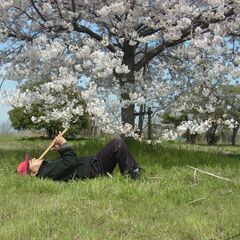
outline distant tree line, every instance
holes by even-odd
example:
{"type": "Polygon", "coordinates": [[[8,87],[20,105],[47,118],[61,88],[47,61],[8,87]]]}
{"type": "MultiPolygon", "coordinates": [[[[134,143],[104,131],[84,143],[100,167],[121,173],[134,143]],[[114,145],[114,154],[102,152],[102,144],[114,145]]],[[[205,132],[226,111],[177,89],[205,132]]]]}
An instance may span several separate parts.
{"type": "MultiPolygon", "coordinates": [[[[206,134],[200,134],[196,133],[192,134],[188,128],[182,137],[185,139],[186,143],[190,144],[194,144],[199,140],[203,141],[204,140],[209,145],[214,145],[219,142],[228,142],[230,141],[233,146],[235,146],[237,142],[238,132],[240,126],[236,125],[234,128],[230,128],[222,124],[218,124],[217,122],[213,122],[211,127],[204,133],[206,134]]],[[[188,121],[188,114],[186,113],[183,114],[178,117],[173,117],[167,112],[165,112],[162,116],[163,123],[166,124],[172,124],[173,127],[176,127],[180,125],[183,121],[188,121]]]]}

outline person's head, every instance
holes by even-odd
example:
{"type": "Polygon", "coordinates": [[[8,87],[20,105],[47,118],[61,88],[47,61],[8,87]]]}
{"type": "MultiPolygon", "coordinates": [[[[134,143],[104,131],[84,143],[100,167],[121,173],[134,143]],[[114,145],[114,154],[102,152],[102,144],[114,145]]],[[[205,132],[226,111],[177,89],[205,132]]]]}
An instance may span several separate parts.
{"type": "Polygon", "coordinates": [[[35,176],[37,173],[41,165],[43,160],[35,159],[36,158],[31,159],[27,153],[24,160],[18,165],[17,170],[17,171],[20,176],[26,175],[35,176]]]}
{"type": "Polygon", "coordinates": [[[17,171],[20,176],[26,175],[28,173],[29,165],[30,158],[28,154],[26,154],[24,161],[22,161],[19,165],[18,163],[17,171]]]}

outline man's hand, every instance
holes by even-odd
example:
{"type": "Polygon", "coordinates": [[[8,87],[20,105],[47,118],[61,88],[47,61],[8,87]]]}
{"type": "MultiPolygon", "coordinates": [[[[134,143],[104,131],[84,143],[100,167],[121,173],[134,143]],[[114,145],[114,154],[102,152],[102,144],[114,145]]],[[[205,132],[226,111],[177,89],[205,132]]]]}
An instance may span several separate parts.
{"type": "Polygon", "coordinates": [[[55,143],[52,149],[55,150],[59,150],[62,145],[66,143],[66,139],[61,135],[61,132],[59,135],[55,137],[54,142],[55,143]]]}
{"type": "Polygon", "coordinates": [[[43,161],[44,160],[35,159],[37,158],[32,158],[29,162],[29,171],[31,176],[35,176],[37,173],[43,161]]]}

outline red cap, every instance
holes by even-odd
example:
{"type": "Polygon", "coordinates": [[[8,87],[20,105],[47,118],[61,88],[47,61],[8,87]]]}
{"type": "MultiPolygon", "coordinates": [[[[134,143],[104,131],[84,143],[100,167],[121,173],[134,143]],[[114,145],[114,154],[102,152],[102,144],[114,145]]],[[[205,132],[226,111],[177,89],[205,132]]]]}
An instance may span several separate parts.
{"type": "Polygon", "coordinates": [[[18,165],[17,170],[18,174],[22,176],[27,174],[28,170],[29,162],[31,158],[30,158],[29,154],[26,153],[24,160],[25,161],[23,161],[18,165]]]}

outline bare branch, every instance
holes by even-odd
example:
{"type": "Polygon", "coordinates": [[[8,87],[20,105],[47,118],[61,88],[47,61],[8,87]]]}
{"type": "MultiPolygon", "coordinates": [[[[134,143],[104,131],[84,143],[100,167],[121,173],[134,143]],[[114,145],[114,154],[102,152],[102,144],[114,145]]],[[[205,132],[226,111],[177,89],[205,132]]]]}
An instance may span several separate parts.
{"type": "Polygon", "coordinates": [[[207,198],[199,198],[194,200],[193,200],[185,204],[187,204],[187,205],[198,202],[198,201],[207,200],[207,198]]]}
{"type": "Polygon", "coordinates": [[[200,170],[200,169],[189,166],[186,166],[196,171],[198,171],[205,174],[209,175],[216,178],[228,181],[233,182],[235,182],[233,180],[226,178],[218,176],[214,174],[210,173],[206,171],[200,170]]]}

